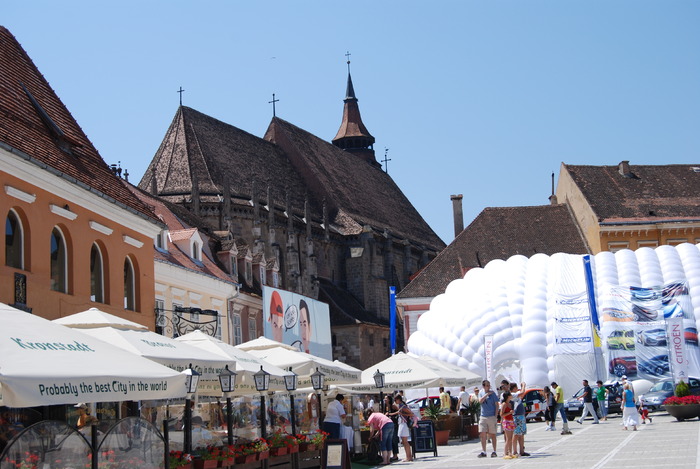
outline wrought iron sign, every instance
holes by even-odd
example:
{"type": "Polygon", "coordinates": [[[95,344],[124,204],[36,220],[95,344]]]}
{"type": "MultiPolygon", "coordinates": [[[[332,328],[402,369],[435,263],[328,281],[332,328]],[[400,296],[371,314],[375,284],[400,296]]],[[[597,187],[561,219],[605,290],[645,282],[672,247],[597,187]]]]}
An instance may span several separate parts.
{"type": "Polygon", "coordinates": [[[199,308],[182,307],[176,306],[174,310],[170,310],[156,309],[156,325],[161,329],[160,333],[169,337],[178,337],[193,331],[198,330],[211,336],[216,337],[218,329],[218,319],[219,313],[215,310],[203,310],[199,308]],[[192,315],[200,315],[212,317],[214,319],[197,318],[193,318],[192,315]],[[189,319],[183,316],[184,313],[190,313],[189,319]],[[167,315],[166,311],[173,313],[171,316],[167,315]]]}

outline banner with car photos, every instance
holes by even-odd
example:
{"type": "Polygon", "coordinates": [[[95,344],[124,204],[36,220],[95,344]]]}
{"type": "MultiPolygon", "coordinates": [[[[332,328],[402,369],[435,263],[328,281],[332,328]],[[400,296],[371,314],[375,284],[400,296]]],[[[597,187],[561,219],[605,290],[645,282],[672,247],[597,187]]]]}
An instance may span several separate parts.
{"type": "Polygon", "coordinates": [[[697,328],[686,283],[672,283],[663,286],[647,288],[625,286],[609,286],[608,291],[602,292],[601,330],[602,346],[608,367],[609,378],[614,379],[626,375],[629,379],[642,378],[654,381],[663,378],[678,377],[698,374],[700,370],[697,328]]]}

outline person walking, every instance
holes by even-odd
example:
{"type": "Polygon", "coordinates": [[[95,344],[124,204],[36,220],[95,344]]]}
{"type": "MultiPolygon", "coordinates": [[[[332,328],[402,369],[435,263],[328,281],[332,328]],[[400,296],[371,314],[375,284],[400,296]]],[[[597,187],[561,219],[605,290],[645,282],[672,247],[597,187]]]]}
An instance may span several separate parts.
{"type": "Polygon", "coordinates": [[[449,394],[445,392],[445,391],[444,387],[440,387],[439,390],[440,407],[446,412],[444,413],[450,413],[451,401],[449,394]]]}
{"type": "Polygon", "coordinates": [[[598,403],[598,407],[600,415],[603,421],[607,421],[608,406],[607,403],[608,391],[601,380],[598,380],[596,384],[598,385],[595,392],[596,399],[598,403]]]}
{"type": "Polygon", "coordinates": [[[545,431],[551,431],[555,430],[554,423],[556,417],[555,413],[556,403],[554,394],[551,390],[550,387],[545,385],[543,389],[543,399],[545,403],[545,420],[546,426],[545,431]]]}
{"type": "Polygon", "coordinates": [[[512,394],[508,391],[504,391],[502,395],[500,411],[502,428],[504,433],[505,439],[504,459],[512,459],[517,457],[514,453],[514,447],[513,436],[515,427],[512,404],[512,394]]]}
{"type": "Polygon", "coordinates": [[[623,401],[624,405],[623,410],[623,429],[627,431],[628,426],[632,426],[634,431],[637,431],[637,427],[639,423],[640,418],[636,407],[634,393],[629,383],[626,383],[623,387],[623,401]]]}
{"type": "Polygon", "coordinates": [[[593,416],[594,420],[593,424],[598,424],[599,420],[596,412],[593,406],[593,393],[592,389],[589,385],[589,381],[584,379],[582,383],[584,387],[583,394],[583,400],[584,406],[583,410],[582,415],[577,421],[577,423],[582,424],[589,412],[593,416]]]}
{"type": "Polygon", "coordinates": [[[526,418],[526,411],[523,399],[524,399],[526,387],[524,381],[518,390],[518,386],[515,382],[510,384],[510,391],[512,395],[513,418],[515,426],[513,434],[513,440],[512,447],[514,455],[525,456],[530,456],[530,453],[525,452],[524,443],[524,437],[527,433],[526,418]]]}
{"type": "Polygon", "coordinates": [[[554,390],[556,406],[555,410],[555,414],[553,417],[558,413],[560,413],[563,423],[563,429],[561,433],[563,435],[571,435],[568,425],[568,420],[564,406],[564,389],[555,382],[552,382],[551,385],[554,390]]]}
{"type": "Polygon", "coordinates": [[[460,415],[465,414],[468,409],[469,403],[469,395],[466,391],[466,386],[460,386],[460,392],[458,396],[458,401],[457,408],[460,415]]]}
{"type": "Polygon", "coordinates": [[[486,449],[487,438],[491,439],[493,450],[490,457],[497,457],[497,441],[496,437],[497,419],[496,415],[498,403],[498,398],[495,392],[491,388],[491,384],[487,379],[482,382],[483,388],[479,395],[479,401],[481,405],[481,409],[479,425],[480,436],[482,451],[477,457],[482,458],[487,456],[486,449]]]}

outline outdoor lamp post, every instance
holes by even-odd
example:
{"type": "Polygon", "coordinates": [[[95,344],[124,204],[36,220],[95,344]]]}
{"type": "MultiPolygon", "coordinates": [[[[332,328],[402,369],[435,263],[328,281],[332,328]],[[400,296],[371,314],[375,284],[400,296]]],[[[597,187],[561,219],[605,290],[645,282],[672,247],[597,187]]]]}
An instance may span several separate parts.
{"type": "Polygon", "coordinates": [[[270,373],[266,372],[261,365],[260,371],[256,372],[253,376],[255,382],[256,390],[261,393],[260,421],[261,427],[261,438],[266,438],[266,420],[265,397],[264,392],[268,390],[269,387],[270,373]]]}
{"type": "Polygon", "coordinates": [[[233,437],[232,433],[233,429],[232,414],[232,406],[230,393],[235,390],[235,382],[237,374],[229,369],[227,364],[218,376],[222,391],[226,397],[227,409],[227,429],[228,445],[233,445],[233,437]]]}
{"type": "Polygon", "coordinates": [[[375,386],[380,389],[380,408],[382,413],[386,412],[384,408],[383,391],[383,387],[385,386],[385,374],[378,370],[373,376],[375,382],[375,386]]]}
{"type": "Polygon", "coordinates": [[[187,393],[185,402],[184,423],[184,441],[183,448],[186,453],[192,453],[192,421],[191,398],[193,394],[197,391],[197,387],[200,375],[197,371],[192,368],[192,364],[189,364],[189,368],[182,372],[186,378],[185,384],[187,393]]]}
{"type": "Polygon", "coordinates": [[[324,385],[325,373],[320,372],[317,367],[315,372],[311,374],[311,378],[312,384],[313,389],[317,391],[317,397],[319,408],[319,421],[321,421],[322,407],[320,390],[323,389],[324,385]]]}
{"type": "Polygon", "coordinates": [[[292,434],[296,436],[296,421],[293,390],[294,392],[297,387],[297,375],[293,372],[290,366],[289,370],[291,374],[284,376],[286,390],[289,392],[290,402],[290,417],[292,430],[292,434]]]}

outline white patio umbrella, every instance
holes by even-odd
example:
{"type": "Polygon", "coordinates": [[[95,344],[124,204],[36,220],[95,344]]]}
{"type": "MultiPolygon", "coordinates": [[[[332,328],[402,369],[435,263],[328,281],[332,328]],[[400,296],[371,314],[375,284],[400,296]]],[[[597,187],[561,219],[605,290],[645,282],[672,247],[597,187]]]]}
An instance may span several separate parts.
{"type": "Polygon", "coordinates": [[[457,367],[450,368],[443,366],[443,362],[433,362],[400,352],[362,371],[360,384],[340,386],[346,392],[379,392],[380,389],[376,387],[373,376],[378,371],[384,374],[384,390],[393,390],[436,387],[443,386],[449,387],[456,386],[470,386],[481,381],[481,377],[467,370],[457,367]]]}
{"type": "Polygon", "coordinates": [[[180,373],[82,333],[0,303],[0,319],[3,325],[0,329],[0,404],[10,407],[23,407],[84,402],[98,402],[177,398],[185,396],[185,377],[180,373]]]}
{"type": "Polygon", "coordinates": [[[312,386],[310,377],[317,369],[326,375],[324,379],[326,384],[346,384],[359,382],[361,370],[342,363],[336,362],[299,351],[292,347],[276,342],[280,346],[274,346],[272,340],[265,338],[266,348],[260,349],[254,344],[254,348],[250,348],[249,343],[257,341],[261,338],[235,346],[265,361],[281,368],[291,368],[298,376],[298,387],[312,386]]]}
{"type": "Polygon", "coordinates": [[[245,351],[235,347],[200,331],[197,330],[179,337],[174,340],[202,349],[207,352],[221,357],[229,362],[235,362],[235,369],[230,366],[230,370],[237,373],[235,394],[252,394],[257,392],[253,376],[262,368],[271,375],[269,386],[270,391],[286,391],[284,376],[292,373],[269,363],[245,351]]]}
{"type": "Polygon", "coordinates": [[[83,333],[121,348],[132,353],[154,361],[177,371],[182,371],[188,368],[190,364],[201,374],[197,392],[201,395],[221,396],[221,390],[218,375],[230,361],[223,357],[161,335],[146,329],[139,329],[124,323],[125,320],[110,314],[93,309],[88,311],[68,316],[52,321],[57,324],[80,329],[83,333]],[[89,320],[94,320],[92,327],[89,320]]]}
{"type": "Polygon", "coordinates": [[[247,351],[252,350],[261,350],[277,348],[284,348],[290,350],[297,351],[299,350],[295,347],[270,339],[264,336],[261,336],[257,338],[238,345],[237,348],[247,351]]]}

